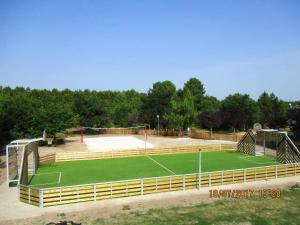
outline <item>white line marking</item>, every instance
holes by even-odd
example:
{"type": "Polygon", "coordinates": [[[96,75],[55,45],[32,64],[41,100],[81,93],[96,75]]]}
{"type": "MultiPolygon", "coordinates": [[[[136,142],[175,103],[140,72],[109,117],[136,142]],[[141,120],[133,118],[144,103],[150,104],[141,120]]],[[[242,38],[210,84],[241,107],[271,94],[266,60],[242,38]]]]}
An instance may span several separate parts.
{"type": "Polygon", "coordinates": [[[265,155],[257,155],[255,156],[242,156],[242,158],[248,158],[261,157],[265,155]]]}
{"type": "Polygon", "coordinates": [[[176,175],[176,173],[175,173],[169,169],[158,162],[149,156],[147,155],[148,158],[163,168],[169,172],[173,173],[172,174],[176,175]]]}
{"type": "Polygon", "coordinates": [[[49,183],[43,183],[31,185],[29,185],[30,187],[35,186],[45,185],[54,184],[58,184],[58,182],[53,182],[49,183]]]}
{"type": "Polygon", "coordinates": [[[247,159],[244,157],[238,157],[241,159],[246,161],[251,162],[258,164],[267,164],[272,162],[273,164],[273,161],[263,162],[258,162],[254,160],[247,159]]]}
{"type": "Polygon", "coordinates": [[[58,183],[62,182],[61,181],[61,177],[62,173],[61,171],[59,175],[59,179],[58,183]]]}
{"type": "Polygon", "coordinates": [[[42,173],[34,174],[34,176],[40,175],[51,174],[57,174],[61,172],[49,172],[47,173],[42,173]]]}
{"type": "Polygon", "coordinates": [[[54,182],[47,183],[43,183],[31,185],[28,186],[36,186],[43,185],[56,184],[60,184],[61,180],[61,178],[62,172],[50,172],[48,173],[43,173],[32,175],[34,176],[38,175],[53,174],[57,174],[59,173],[58,181],[54,182]]]}

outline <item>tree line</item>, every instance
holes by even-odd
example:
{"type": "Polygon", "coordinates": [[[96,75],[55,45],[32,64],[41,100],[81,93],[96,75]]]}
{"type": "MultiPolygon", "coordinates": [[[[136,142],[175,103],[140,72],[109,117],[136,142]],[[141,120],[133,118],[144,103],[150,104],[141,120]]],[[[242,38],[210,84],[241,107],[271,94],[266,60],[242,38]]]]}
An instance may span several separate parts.
{"type": "Polygon", "coordinates": [[[281,100],[274,94],[262,93],[257,100],[252,99],[249,95],[237,93],[228,96],[222,100],[206,95],[205,89],[201,81],[196,78],[191,78],[179,89],[170,81],[157,82],[145,93],[141,93],[134,90],[122,91],[107,91],[79,90],[73,91],[68,89],[60,90],[55,89],[49,90],[41,90],[18,87],[14,88],[6,87],[0,87],[0,137],[2,146],[13,139],[40,136],[44,130],[53,135],[68,128],[81,126],[100,127],[122,127],[133,126],[148,123],[153,128],[157,128],[157,115],[159,115],[161,129],[171,129],[182,130],[190,127],[220,130],[246,130],[252,127],[255,122],[260,122],[264,127],[275,128],[285,128],[289,127],[298,135],[300,128],[300,120],[299,103],[295,102],[291,103],[281,100]]]}

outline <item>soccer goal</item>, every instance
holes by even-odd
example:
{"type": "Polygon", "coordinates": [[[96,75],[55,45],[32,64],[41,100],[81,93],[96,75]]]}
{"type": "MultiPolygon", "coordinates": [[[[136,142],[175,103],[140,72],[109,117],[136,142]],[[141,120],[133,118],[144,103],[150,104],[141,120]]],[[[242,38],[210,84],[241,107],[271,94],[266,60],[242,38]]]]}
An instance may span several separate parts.
{"type": "Polygon", "coordinates": [[[39,139],[35,139],[17,140],[13,141],[6,146],[6,151],[7,173],[7,181],[8,187],[12,183],[26,185],[28,185],[28,175],[34,175],[39,165],[39,160],[38,143],[44,139],[39,137],[39,139]]]}
{"type": "Polygon", "coordinates": [[[273,129],[261,129],[259,130],[249,130],[240,141],[238,144],[238,151],[242,152],[249,155],[256,156],[267,156],[275,158],[278,162],[283,163],[296,163],[300,162],[300,152],[289,137],[286,131],[281,131],[273,129]]]}

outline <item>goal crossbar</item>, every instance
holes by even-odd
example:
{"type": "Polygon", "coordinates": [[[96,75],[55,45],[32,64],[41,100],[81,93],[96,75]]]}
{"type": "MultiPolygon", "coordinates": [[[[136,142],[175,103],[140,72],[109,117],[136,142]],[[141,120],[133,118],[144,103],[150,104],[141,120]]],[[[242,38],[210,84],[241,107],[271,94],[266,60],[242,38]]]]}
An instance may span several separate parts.
{"type": "Polygon", "coordinates": [[[107,127],[108,128],[100,127],[82,127],[82,129],[86,129],[99,130],[110,130],[117,129],[115,130],[119,129],[122,130],[122,129],[126,130],[124,129],[131,129],[144,128],[144,126],[133,126],[131,127],[109,127],[111,128],[107,127]]]}

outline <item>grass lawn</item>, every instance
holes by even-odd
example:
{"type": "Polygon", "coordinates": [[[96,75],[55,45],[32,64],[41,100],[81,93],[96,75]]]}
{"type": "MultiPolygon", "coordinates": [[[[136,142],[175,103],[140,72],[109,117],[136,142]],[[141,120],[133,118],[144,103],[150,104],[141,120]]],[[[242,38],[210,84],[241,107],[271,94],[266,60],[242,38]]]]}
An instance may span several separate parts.
{"type": "Polygon", "coordinates": [[[277,199],[270,198],[263,198],[255,197],[247,199],[243,198],[239,199],[222,199],[212,203],[195,205],[196,206],[183,206],[164,209],[157,208],[151,209],[145,212],[141,211],[131,211],[129,206],[123,206],[124,211],[108,218],[98,218],[88,222],[86,218],[79,221],[89,225],[108,225],[112,224],[127,225],[137,225],[141,224],[154,225],[170,225],[195,224],[208,225],[215,224],[230,225],[234,224],[239,225],[245,224],[246,225],[276,225],[280,224],[285,225],[299,225],[300,217],[299,211],[300,207],[300,191],[299,186],[295,186],[290,189],[283,191],[281,197],[277,199]]]}
{"type": "MultiPolygon", "coordinates": [[[[184,154],[177,154],[163,155],[147,157],[148,156],[108,159],[75,161],[65,162],[60,162],[45,166],[39,168],[36,175],[30,177],[30,185],[33,185],[37,187],[53,187],[103,182],[152,177],[185,174],[198,172],[198,153],[188,153],[184,154]]],[[[265,156],[250,156],[242,153],[230,151],[224,151],[220,152],[202,152],[202,172],[206,172],[264,166],[278,164],[275,159],[265,156]]]]}

